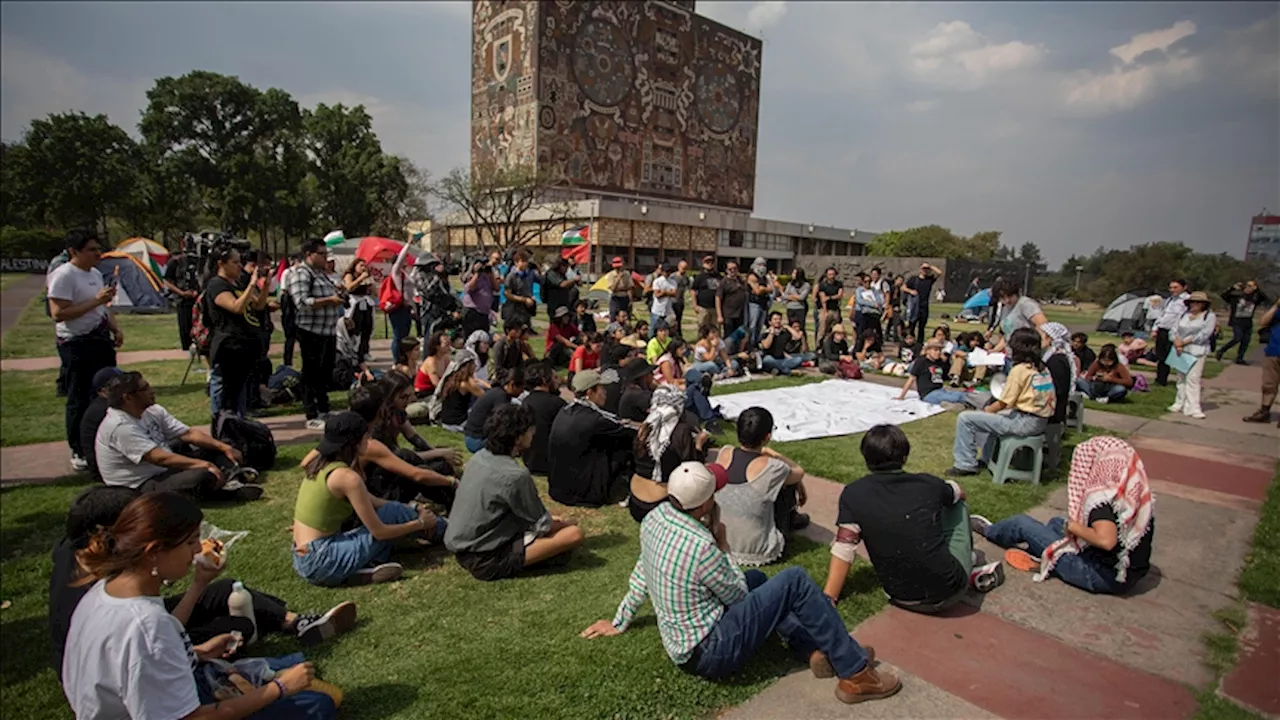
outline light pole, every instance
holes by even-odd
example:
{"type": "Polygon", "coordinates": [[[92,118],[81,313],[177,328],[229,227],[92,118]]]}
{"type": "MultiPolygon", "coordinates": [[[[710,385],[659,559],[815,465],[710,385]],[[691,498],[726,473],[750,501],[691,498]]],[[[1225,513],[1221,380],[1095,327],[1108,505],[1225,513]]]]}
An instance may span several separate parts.
{"type": "Polygon", "coordinates": [[[1076,272],[1075,291],[1078,292],[1080,287],[1080,283],[1083,266],[1078,264],[1075,268],[1076,272]]]}

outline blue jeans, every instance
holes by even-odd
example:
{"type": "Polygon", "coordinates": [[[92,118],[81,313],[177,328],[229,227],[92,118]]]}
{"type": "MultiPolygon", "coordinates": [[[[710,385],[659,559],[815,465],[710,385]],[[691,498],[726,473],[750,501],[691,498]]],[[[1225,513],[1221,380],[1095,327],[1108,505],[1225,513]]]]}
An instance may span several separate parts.
{"type": "MultiPolygon", "coordinates": [[[[1062,555],[1055,564],[1052,573],[1068,584],[1093,593],[1117,594],[1122,592],[1142,577],[1131,574],[1123,585],[1115,580],[1115,570],[1098,561],[1100,551],[1091,548],[1078,553],[1062,555]]],[[[1006,548],[1025,543],[1029,554],[1039,558],[1048,546],[1064,537],[1066,520],[1061,517],[1053,517],[1046,526],[1028,515],[1018,515],[994,523],[986,529],[985,537],[995,544],[1006,548]]],[[[1147,532],[1154,532],[1153,525],[1147,532]]]]}
{"type": "Polygon", "coordinates": [[[209,389],[211,416],[216,420],[218,413],[222,410],[232,410],[243,417],[247,411],[248,397],[248,386],[244,384],[234,406],[223,404],[223,391],[222,366],[218,364],[213,366],[209,376],[209,389]]]}
{"type": "Polygon", "coordinates": [[[464,444],[467,450],[472,453],[476,453],[483,449],[485,441],[484,438],[477,438],[469,436],[464,436],[464,444]]]}
{"type": "Polygon", "coordinates": [[[986,435],[986,444],[988,455],[996,438],[1004,436],[1025,437],[1043,433],[1049,419],[1013,410],[1008,415],[978,411],[963,411],[957,418],[955,439],[953,445],[953,460],[955,468],[965,470],[978,470],[978,454],[979,435],[986,435]]]}
{"type": "MultiPolygon", "coordinates": [[[[293,566],[302,578],[315,585],[328,586],[337,586],[363,567],[388,562],[393,546],[393,541],[375,539],[368,528],[362,525],[351,530],[320,538],[309,543],[304,554],[293,553],[293,566]]],[[[407,505],[396,502],[387,502],[375,511],[384,524],[393,525],[414,521],[418,516],[417,512],[407,505]]],[[[437,518],[436,532],[433,539],[442,538],[447,524],[443,518],[437,518]]]]}
{"type": "Polygon", "coordinates": [[[1076,389],[1092,399],[1098,399],[1105,396],[1109,402],[1117,402],[1123,400],[1127,395],[1128,390],[1123,386],[1118,384],[1090,381],[1083,378],[1077,378],[1076,383],[1076,389]],[[1105,387],[1105,392],[1101,392],[1095,393],[1095,384],[1100,391],[1105,387]]]}
{"type": "Polygon", "coordinates": [[[939,388],[932,391],[920,399],[927,404],[939,405],[944,402],[953,403],[965,403],[968,394],[957,390],[948,390],[943,388],[939,388]]]}
{"type": "Polygon", "coordinates": [[[747,310],[746,329],[752,349],[758,348],[761,330],[766,318],[766,309],[754,302],[749,301],[747,305],[747,310]]]}
{"type": "Polygon", "coordinates": [[[391,356],[393,363],[397,361],[399,347],[401,340],[409,335],[411,330],[413,315],[407,303],[386,314],[392,328],[391,356]]]}
{"type": "MultiPolygon", "coordinates": [[[[266,707],[247,717],[267,720],[330,720],[336,717],[337,709],[330,695],[310,690],[306,690],[289,697],[276,700],[266,707]]],[[[263,658],[274,672],[283,670],[305,661],[305,657],[300,653],[294,653],[286,656],[263,658]]],[[[201,704],[214,704],[216,700],[200,668],[195,674],[198,694],[201,704]]]]}
{"type": "Polygon", "coordinates": [[[780,359],[775,358],[769,355],[764,355],[761,360],[763,368],[767,371],[771,371],[776,370],[783,374],[788,374],[792,371],[799,368],[804,362],[802,358],[791,356],[780,359]]]}
{"type": "Polygon", "coordinates": [[[815,582],[800,567],[788,567],[769,580],[760,570],[747,570],[745,576],[750,592],[745,599],[728,607],[717,624],[698,646],[698,662],[690,670],[699,676],[711,678],[726,676],[743,666],[775,629],[799,659],[806,662],[813,651],[820,650],[826,655],[840,678],[849,678],[867,667],[867,653],[850,635],[837,611],[815,582]]]}

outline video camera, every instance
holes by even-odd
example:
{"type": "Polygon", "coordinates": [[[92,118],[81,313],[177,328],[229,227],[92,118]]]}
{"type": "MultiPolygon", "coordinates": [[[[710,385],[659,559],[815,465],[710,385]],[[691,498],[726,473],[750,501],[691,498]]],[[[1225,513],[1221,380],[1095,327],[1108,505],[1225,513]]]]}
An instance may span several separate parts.
{"type": "Polygon", "coordinates": [[[205,230],[198,233],[184,233],[180,247],[186,258],[185,267],[186,280],[189,286],[203,290],[205,284],[217,270],[210,267],[211,259],[226,248],[234,249],[243,254],[252,249],[249,240],[236,238],[227,232],[215,230],[205,230]]]}

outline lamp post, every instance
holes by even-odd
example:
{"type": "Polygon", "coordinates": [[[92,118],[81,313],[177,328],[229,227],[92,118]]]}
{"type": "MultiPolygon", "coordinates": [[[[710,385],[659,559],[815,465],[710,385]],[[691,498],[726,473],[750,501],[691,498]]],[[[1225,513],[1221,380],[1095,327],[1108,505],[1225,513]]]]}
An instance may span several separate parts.
{"type": "Polygon", "coordinates": [[[1083,266],[1078,264],[1075,268],[1076,272],[1075,291],[1078,292],[1080,287],[1080,283],[1083,266]]]}

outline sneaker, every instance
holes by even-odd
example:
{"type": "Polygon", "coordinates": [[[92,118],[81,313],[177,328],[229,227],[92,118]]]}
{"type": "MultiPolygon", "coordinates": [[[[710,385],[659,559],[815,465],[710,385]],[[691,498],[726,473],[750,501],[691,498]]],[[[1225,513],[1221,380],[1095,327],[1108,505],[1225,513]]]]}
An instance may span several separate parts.
{"type": "Polygon", "coordinates": [[[246,502],[258,500],[263,495],[264,491],[262,487],[255,485],[243,485],[230,493],[233,500],[237,501],[246,502]]]}
{"type": "Polygon", "coordinates": [[[340,603],[323,614],[313,614],[299,615],[295,622],[294,629],[299,642],[305,646],[316,645],[323,641],[350,630],[355,626],[357,615],[356,605],[350,601],[340,603]]]}
{"type": "Polygon", "coordinates": [[[968,469],[956,467],[951,467],[944,472],[944,475],[951,477],[961,477],[974,476],[979,474],[979,469],[968,469]]]}
{"type": "Polygon", "coordinates": [[[324,430],[325,426],[325,420],[318,418],[307,419],[305,423],[305,428],[309,430],[324,430]]]}
{"type": "Polygon", "coordinates": [[[355,585],[365,585],[392,582],[398,580],[403,576],[404,568],[400,563],[388,562],[379,565],[360,569],[348,579],[348,584],[355,585]]]}
{"type": "Polygon", "coordinates": [[[979,592],[987,593],[1004,583],[1004,573],[1001,561],[996,561],[973,569],[969,577],[969,585],[979,592]]]}
{"type": "Polygon", "coordinates": [[[893,673],[876,671],[869,662],[862,671],[849,678],[840,679],[835,690],[836,697],[842,702],[849,704],[854,704],[866,701],[886,698],[895,694],[901,690],[902,684],[899,678],[893,673]]]}
{"type": "Polygon", "coordinates": [[[81,456],[73,453],[70,460],[70,464],[73,470],[77,472],[83,472],[88,470],[89,466],[87,460],[81,456]]]}
{"type": "Polygon", "coordinates": [[[1095,402],[1102,405],[1105,405],[1109,403],[1109,398],[1104,396],[1096,399],[1095,402]]]}
{"type": "Polygon", "coordinates": [[[238,481],[242,484],[247,485],[257,485],[260,481],[260,474],[255,468],[247,466],[239,466],[230,473],[227,480],[228,484],[234,481],[238,481]]]}
{"type": "Polygon", "coordinates": [[[1187,416],[1193,419],[1202,420],[1206,418],[1205,414],[1202,412],[1196,412],[1192,413],[1187,413],[1187,416]]]}
{"type": "Polygon", "coordinates": [[[1270,408],[1264,408],[1247,417],[1243,418],[1243,422],[1252,423],[1270,423],[1270,408]]]}
{"type": "Polygon", "coordinates": [[[1178,413],[1182,412],[1182,407],[1178,405],[1170,405],[1166,410],[1170,413],[1178,413]]]}
{"type": "Polygon", "coordinates": [[[972,513],[969,517],[969,523],[971,531],[975,532],[985,537],[986,530],[993,524],[989,519],[984,516],[972,513]]]}

